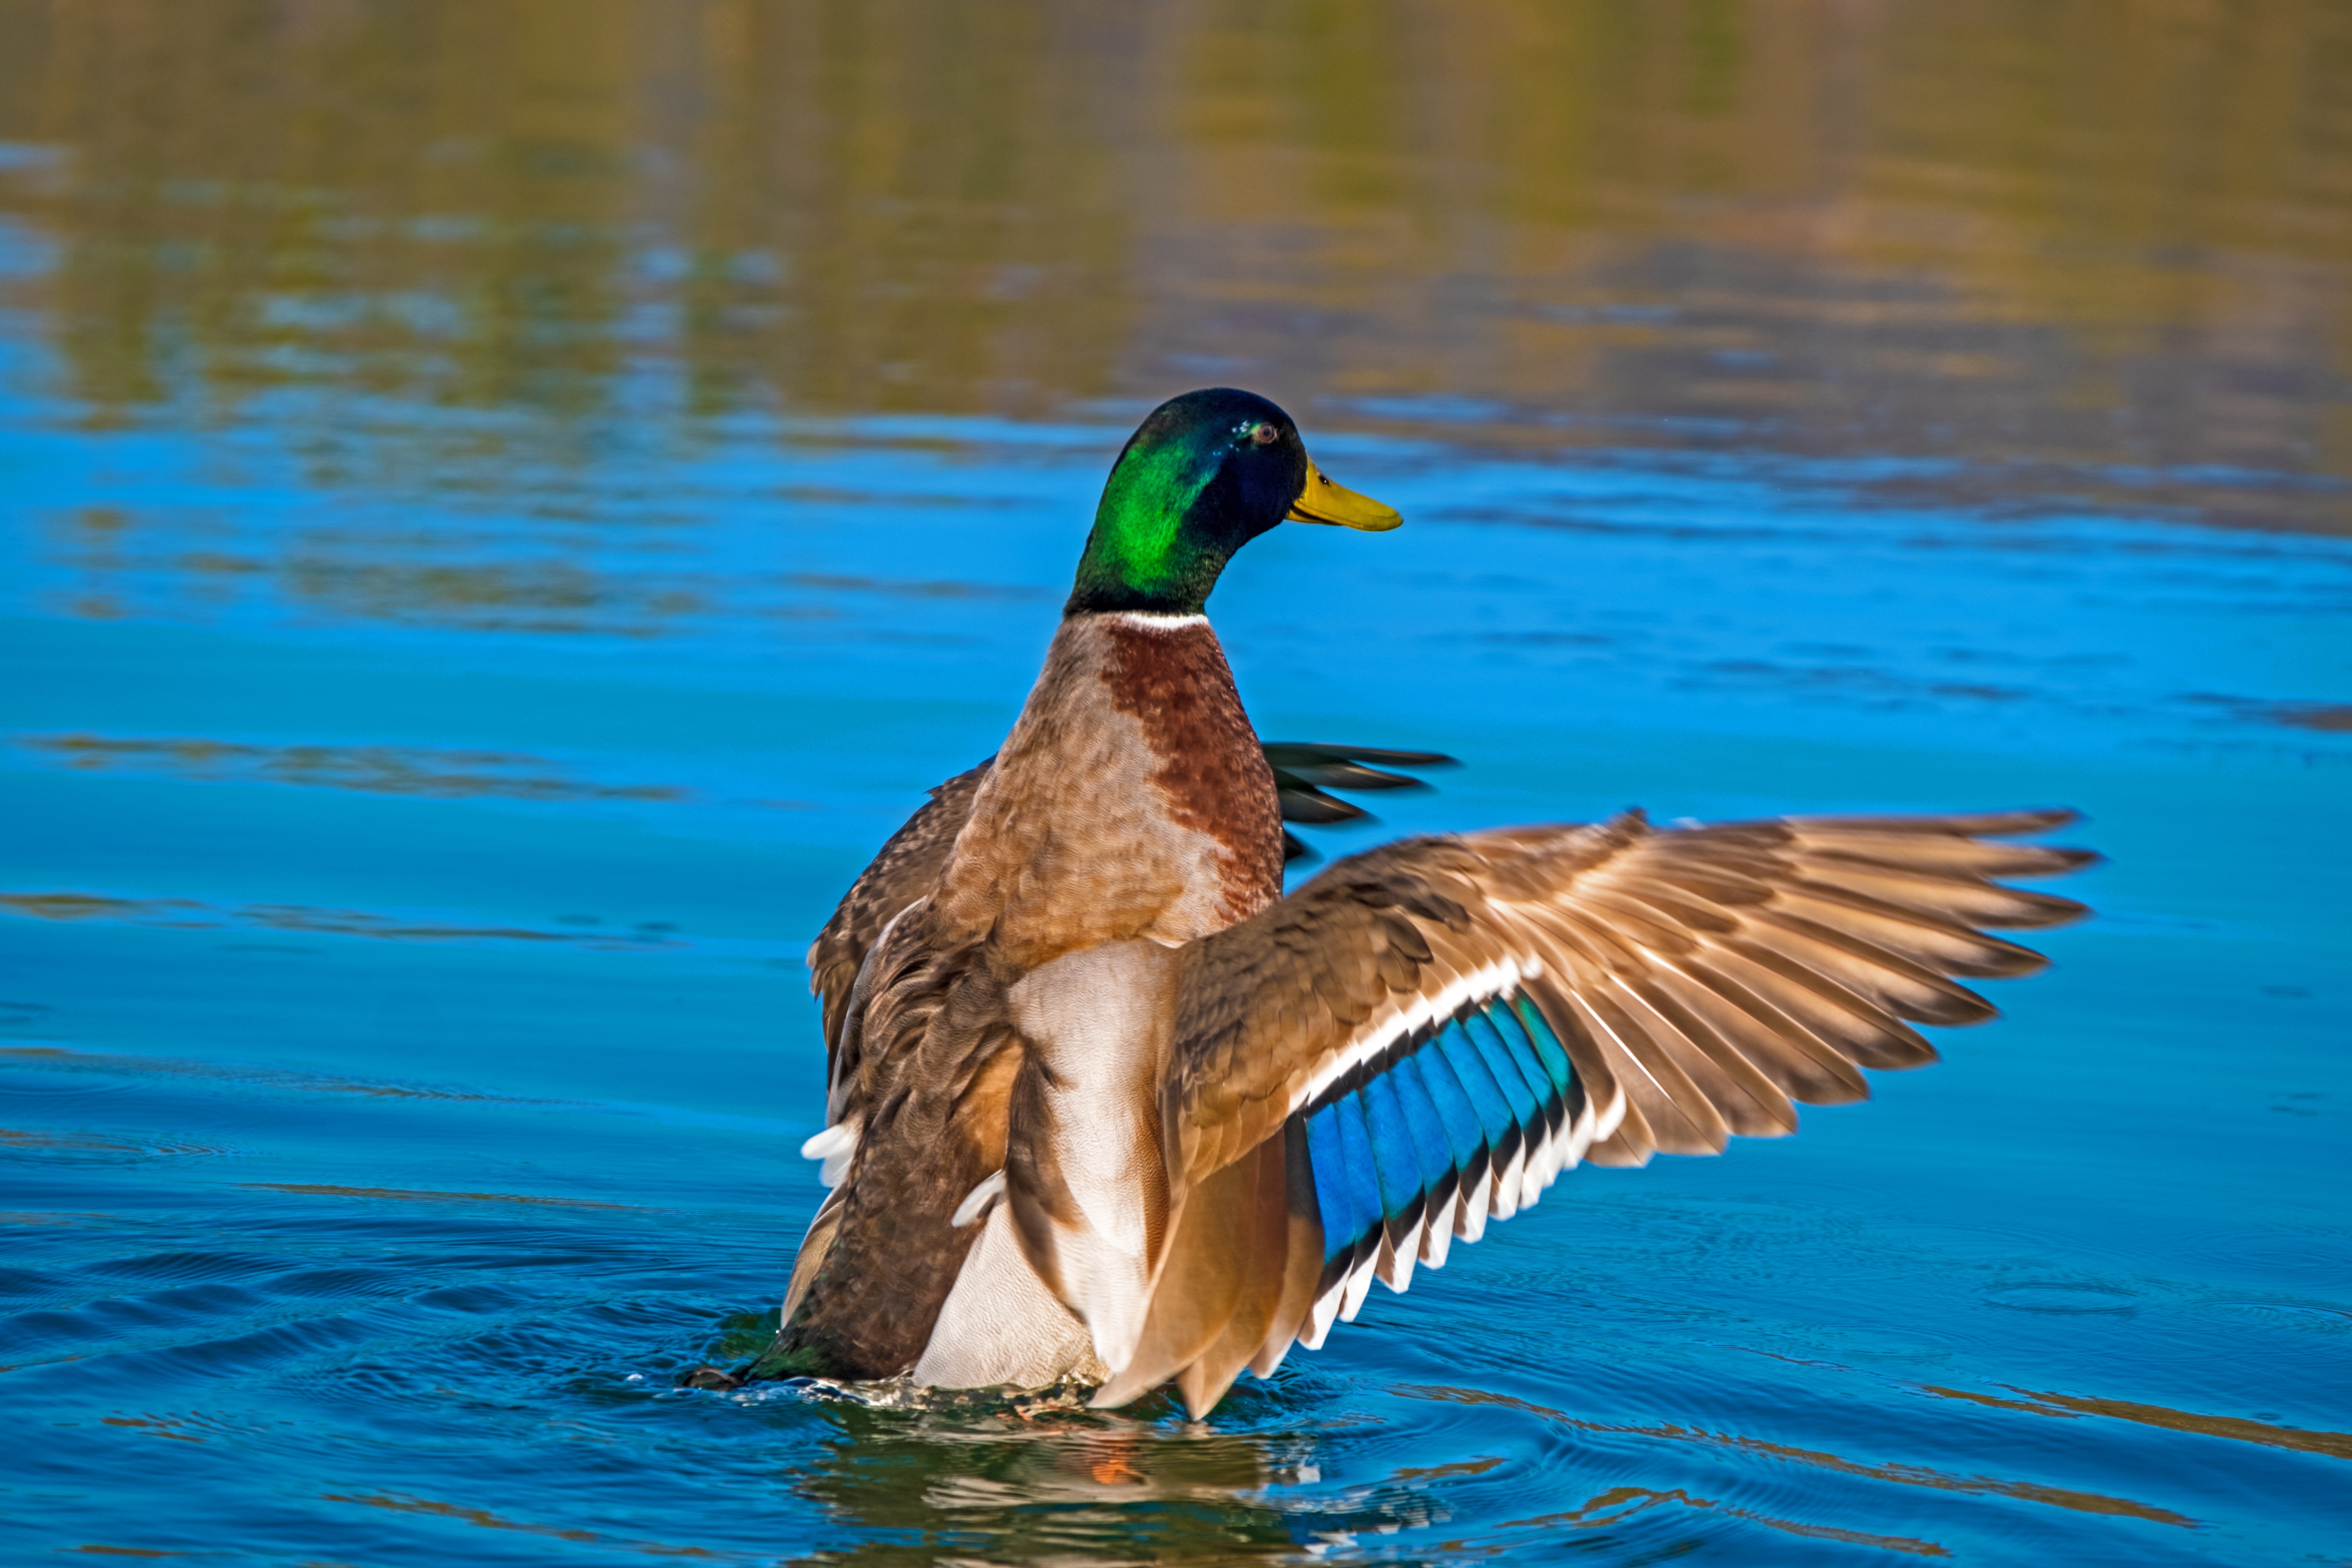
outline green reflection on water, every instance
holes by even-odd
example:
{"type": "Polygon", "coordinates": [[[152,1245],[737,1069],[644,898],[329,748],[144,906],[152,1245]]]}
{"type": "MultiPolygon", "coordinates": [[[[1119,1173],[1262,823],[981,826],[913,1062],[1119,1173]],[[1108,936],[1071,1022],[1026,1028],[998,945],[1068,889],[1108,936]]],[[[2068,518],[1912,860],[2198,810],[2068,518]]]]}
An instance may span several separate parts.
{"type": "MultiPolygon", "coordinates": [[[[956,5],[548,0],[69,5],[0,0],[0,140],[51,151],[0,172],[0,210],[55,244],[54,264],[9,286],[43,321],[89,419],[234,416],[257,395],[309,387],[525,416],[492,427],[416,416],[374,431],[373,473],[511,446],[590,461],[596,420],[623,415],[677,430],[737,410],[989,412],[1034,417],[1214,380],[1244,381],[1338,422],[1540,446],[1723,444],[1976,459],[1948,490],[2114,493],[2251,524],[2345,527],[2345,489],[2352,467],[2352,5],[2312,0],[1853,6],[1699,0],[1617,4],[956,5]]],[[[360,481],[325,405],[285,419],[337,478],[360,481]]]]}

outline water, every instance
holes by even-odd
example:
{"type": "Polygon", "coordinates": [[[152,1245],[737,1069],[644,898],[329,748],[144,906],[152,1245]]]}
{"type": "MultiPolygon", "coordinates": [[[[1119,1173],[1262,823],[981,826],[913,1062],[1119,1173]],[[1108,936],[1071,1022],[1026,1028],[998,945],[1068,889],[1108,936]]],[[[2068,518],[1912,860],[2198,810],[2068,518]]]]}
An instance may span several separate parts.
{"type": "Polygon", "coordinates": [[[2352,1558],[2352,993],[2345,980],[2352,738],[2352,136],[2346,7],[876,7],[0,5],[0,1539],[13,1561],[77,1551],[268,1563],[1352,1560],[2326,1562],[2352,1558]],[[1262,731],[1454,752],[1433,793],[1378,798],[1385,832],[1593,816],[1638,801],[1661,816],[2073,803],[2110,864],[2068,886],[2100,909],[1940,1065],[1723,1158],[1587,1172],[1195,1426],[1160,1402],[1108,1416],[982,1400],[920,1411],[672,1389],[680,1368],[755,1349],[813,1205],[821,1055],[800,952],[862,861],[933,783],[992,751],[1034,675],[1108,458],[1158,395],[1235,380],[1285,399],[1329,472],[1407,512],[1395,535],[1282,529],[1243,554],[1212,606],[1262,731]]]}

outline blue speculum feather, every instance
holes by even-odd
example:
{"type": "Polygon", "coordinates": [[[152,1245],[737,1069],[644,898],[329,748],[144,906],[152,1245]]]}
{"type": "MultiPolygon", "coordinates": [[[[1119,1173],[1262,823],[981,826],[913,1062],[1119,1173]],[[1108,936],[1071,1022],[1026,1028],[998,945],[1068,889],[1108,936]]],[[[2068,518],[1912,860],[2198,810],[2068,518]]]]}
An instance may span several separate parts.
{"type": "Polygon", "coordinates": [[[1511,1015],[1519,1020],[1530,1039],[1552,1085],[1563,1099],[1570,1098],[1573,1074],[1569,1057],[1549,1024],[1528,998],[1514,998],[1509,1009],[1511,1015]]]}
{"type": "Polygon", "coordinates": [[[1452,1154],[1437,1109],[1430,1100],[1412,1056],[1402,1058],[1381,1080],[1393,1091],[1409,1131],[1412,1152],[1419,1167],[1423,1194],[1439,1191],[1454,1169],[1452,1154]]]}
{"type": "Polygon", "coordinates": [[[1383,1212],[1390,1220],[1401,1224],[1418,1213],[1423,1187],[1423,1178],[1409,1123],[1390,1075],[1385,1072],[1369,1079],[1359,1092],[1364,1103],[1371,1138],[1371,1152],[1378,1168],[1383,1212]]]}
{"type": "Polygon", "coordinates": [[[1370,1226],[1349,1171],[1340,1108],[1333,1104],[1307,1119],[1310,1166],[1323,1229],[1326,1269],[1349,1254],[1370,1226]]]}
{"type": "MultiPolygon", "coordinates": [[[[1380,1226],[1382,1213],[1381,1194],[1371,1147],[1371,1138],[1361,1101],[1351,1093],[1318,1114],[1330,1119],[1339,1151],[1339,1186],[1345,1223],[1338,1227],[1326,1219],[1327,1258],[1341,1250],[1352,1250],[1355,1245],[1380,1226]]],[[[1318,1197],[1322,1189],[1322,1173],[1318,1168],[1318,1197]]]]}
{"type": "Polygon", "coordinates": [[[1497,999],[1449,1022],[1306,1117],[1307,1148],[1324,1232],[1327,1285],[1385,1228],[1395,1234],[1419,1218],[1427,1204],[1453,1185],[1471,1186],[1483,1161],[1502,1162],[1581,1100],[1571,1063],[1555,1031],[1529,1000],[1497,999]]]}
{"type": "Polygon", "coordinates": [[[1525,1025],[1507,1005],[1498,1004],[1486,1008],[1482,1016],[1492,1022],[1497,1034],[1506,1044],[1510,1059],[1517,1067],[1528,1088],[1538,1104],[1540,1114],[1548,1124],[1556,1125],[1563,1096],[1545,1067],[1539,1051],[1525,1025]]]}
{"type": "Polygon", "coordinates": [[[1435,1049],[1433,1040],[1400,1065],[1400,1071],[1410,1072],[1419,1080],[1421,1090],[1436,1114],[1449,1168],[1457,1173],[1466,1169],[1484,1149],[1484,1139],[1476,1117],[1441,1051],[1435,1049]]]}
{"type": "Polygon", "coordinates": [[[1508,1103],[1479,1049],[1459,1022],[1450,1022],[1433,1043],[1454,1070],[1454,1075],[1476,1116],[1489,1147],[1499,1149],[1510,1137],[1517,1125],[1508,1103]]]}
{"type": "Polygon", "coordinates": [[[1475,1042],[1496,1086],[1511,1109],[1514,1122],[1523,1129],[1534,1126],[1540,1119],[1540,1096],[1530,1087],[1528,1071],[1521,1067],[1505,1036],[1500,1033],[1492,1018],[1485,1011],[1468,1016],[1462,1022],[1466,1036],[1475,1042]]]}

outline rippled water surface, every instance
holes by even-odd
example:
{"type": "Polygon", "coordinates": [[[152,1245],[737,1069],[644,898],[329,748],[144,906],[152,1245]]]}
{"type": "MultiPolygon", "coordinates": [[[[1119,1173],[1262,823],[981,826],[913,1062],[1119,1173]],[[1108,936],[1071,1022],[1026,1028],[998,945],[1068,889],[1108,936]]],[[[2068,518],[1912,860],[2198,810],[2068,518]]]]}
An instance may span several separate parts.
{"type": "Polygon", "coordinates": [[[2313,4],[1002,5],[0,2],[0,1550],[288,1563],[1586,1560],[2344,1563],[2352,1553],[2352,8],[2313,4]],[[2098,920],[2047,936],[2054,970],[1997,992],[2009,1016],[1788,1140],[1565,1178],[1540,1205],[1192,1426],[1163,1402],[1109,1415],[981,1399],[924,1410],[673,1388],[680,1369],[758,1347],[818,1185],[796,1147],[819,1126],[822,1053],[800,954],[848,879],[929,785],[992,751],[1033,677],[1110,456],[1160,396],[1223,381],[1284,400],[1328,470],[1407,512],[1395,535],[1282,529],[1243,554],[1212,607],[1263,732],[1454,752],[1433,792],[1380,797],[1385,832],[1590,816],[2075,804],[2098,920]]]}

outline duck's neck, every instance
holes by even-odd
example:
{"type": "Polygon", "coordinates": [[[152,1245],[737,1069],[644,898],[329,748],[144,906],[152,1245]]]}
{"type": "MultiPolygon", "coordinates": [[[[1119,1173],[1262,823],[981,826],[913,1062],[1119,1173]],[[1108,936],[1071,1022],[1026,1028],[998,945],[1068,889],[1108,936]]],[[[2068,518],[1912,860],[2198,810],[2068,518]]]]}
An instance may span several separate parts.
{"type": "Polygon", "coordinates": [[[1214,634],[1201,616],[1117,611],[1071,614],[1061,623],[1036,685],[978,796],[940,894],[940,911],[973,932],[992,928],[1014,963],[1030,964],[1102,942],[1144,937],[1174,943],[1197,939],[1255,912],[1281,893],[1281,828],[1273,780],[1214,634]]]}

